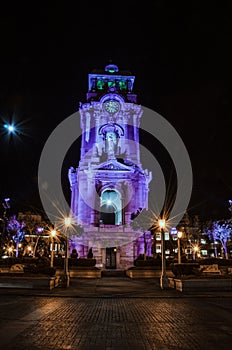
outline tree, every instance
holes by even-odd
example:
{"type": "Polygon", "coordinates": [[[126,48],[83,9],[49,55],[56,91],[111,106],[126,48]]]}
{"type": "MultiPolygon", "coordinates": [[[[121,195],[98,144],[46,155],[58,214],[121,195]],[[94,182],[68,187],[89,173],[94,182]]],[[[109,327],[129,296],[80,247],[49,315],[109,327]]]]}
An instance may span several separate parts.
{"type": "Polygon", "coordinates": [[[177,230],[182,232],[183,234],[183,236],[181,240],[182,244],[181,244],[183,251],[184,251],[191,247],[191,242],[190,225],[190,218],[188,212],[186,211],[183,216],[181,220],[177,226],[177,230]]]}
{"type": "MultiPolygon", "coordinates": [[[[40,239],[43,235],[43,227],[41,227],[41,232],[39,227],[32,222],[27,222],[26,226],[27,238],[29,238],[29,242],[32,247],[32,256],[35,257],[36,255],[37,247],[40,239]]],[[[26,252],[27,251],[24,251],[24,255],[26,252]]]]}
{"type": "Polygon", "coordinates": [[[18,251],[19,243],[23,241],[25,237],[25,223],[26,222],[17,220],[16,215],[14,215],[10,217],[7,223],[7,231],[11,239],[15,242],[16,248],[16,257],[18,257],[18,251]]]}
{"type": "Polygon", "coordinates": [[[154,224],[154,218],[153,213],[149,210],[140,208],[137,212],[132,214],[132,220],[130,224],[130,225],[134,231],[139,231],[143,233],[144,245],[144,260],[146,260],[147,248],[146,234],[151,228],[154,224]]]}
{"type": "Polygon", "coordinates": [[[191,231],[193,240],[194,242],[199,243],[201,234],[200,223],[199,216],[197,215],[195,215],[193,219],[193,223],[191,231]]]}
{"type": "Polygon", "coordinates": [[[231,238],[232,228],[232,222],[231,220],[228,220],[224,221],[214,221],[211,226],[208,230],[208,233],[212,238],[214,242],[219,241],[221,244],[224,251],[224,255],[226,259],[228,259],[228,255],[227,244],[228,240],[231,238]]]}
{"type": "MultiPolygon", "coordinates": [[[[32,256],[36,258],[36,255],[37,249],[40,241],[44,248],[48,243],[44,241],[44,235],[47,230],[47,233],[52,229],[50,224],[44,221],[40,215],[34,214],[30,212],[26,212],[25,214],[21,213],[19,213],[18,218],[18,220],[23,220],[25,224],[24,229],[25,233],[25,237],[27,240],[29,239],[30,244],[32,248],[32,256]]],[[[24,254],[27,253],[25,249],[24,254]]]]}

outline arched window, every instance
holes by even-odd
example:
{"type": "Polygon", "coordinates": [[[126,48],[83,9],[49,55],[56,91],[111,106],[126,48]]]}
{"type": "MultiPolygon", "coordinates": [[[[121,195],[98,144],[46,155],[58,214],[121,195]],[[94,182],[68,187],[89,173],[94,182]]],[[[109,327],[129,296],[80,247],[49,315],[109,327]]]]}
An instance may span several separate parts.
{"type": "Polygon", "coordinates": [[[105,189],[102,193],[100,199],[100,213],[101,211],[100,220],[101,220],[103,224],[114,225],[118,225],[122,224],[122,205],[121,194],[115,189],[105,189]]]}

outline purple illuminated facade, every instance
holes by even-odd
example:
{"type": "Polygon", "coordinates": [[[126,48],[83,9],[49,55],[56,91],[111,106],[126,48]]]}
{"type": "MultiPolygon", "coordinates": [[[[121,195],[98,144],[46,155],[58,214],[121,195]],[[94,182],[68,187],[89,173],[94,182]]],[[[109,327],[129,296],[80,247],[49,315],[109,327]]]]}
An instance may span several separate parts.
{"type": "MultiPolygon", "coordinates": [[[[72,247],[77,249],[79,257],[86,257],[90,247],[97,262],[97,266],[104,268],[114,268],[121,269],[130,267],[137,256],[144,253],[144,242],[143,233],[133,231],[130,225],[131,215],[144,208],[148,209],[149,182],[151,181],[151,172],[142,169],[140,158],[139,131],[140,121],[143,111],[141,106],[137,104],[137,97],[133,90],[135,77],[127,71],[119,71],[117,66],[110,64],[102,71],[93,71],[88,78],[88,90],[86,98],[86,103],[80,104],[79,113],[82,132],[82,139],[79,166],[75,170],[72,166],[69,170],[69,179],[72,193],[71,198],[71,210],[78,223],[83,227],[84,233],[79,237],[72,237],[72,247]]],[[[147,254],[151,255],[151,244],[150,233],[147,231],[147,254]]]]}

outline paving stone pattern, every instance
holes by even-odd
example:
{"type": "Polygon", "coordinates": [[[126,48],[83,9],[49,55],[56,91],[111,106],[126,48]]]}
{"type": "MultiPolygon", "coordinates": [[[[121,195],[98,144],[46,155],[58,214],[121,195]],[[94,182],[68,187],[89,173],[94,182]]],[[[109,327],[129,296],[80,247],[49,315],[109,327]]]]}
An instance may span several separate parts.
{"type": "Polygon", "coordinates": [[[18,297],[17,300],[8,300],[7,305],[12,311],[17,301],[19,308],[15,313],[15,317],[22,309],[22,316],[16,321],[13,317],[9,317],[7,312],[0,315],[2,320],[0,332],[2,348],[15,350],[24,349],[50,349],[109,350],[113,349],[122,350],[132,349],[136,350],[165,349],[228,349],[232,334],[231,307],[231,299],[210,298],[198,299],[189,298],[183,299],[169,298],[161,299],[104,298],[79,299],[69,298],[52,298],[18,297]],[[23,312],[34,302],[35,309],[27,314],[23,312]]]}
{"type": "MultiPolygon", "coordinates": [[[[231,292],[200,295],[176,293],[174,290],[162,291],[157,287],[153,294],[146,293],[145,284],[149,291],[153,283],[142,281],[129,282],[117,279],[113,280],[105,280],[97,283],[100,292],[96,295],[96,285],[94,281],[82,282],[82,291],[81,296],[76,297],[74,286],[69,290],[44,294],[40,293],[33,295],[29,293],[2,293],[0,300],[0,349],[9,350],[54,350],[70,349],[75,350],[165,350],[181,350],[230,349],[232,342],[232,296],[231,292]],[[139,287],[140,284],[140,294],[132,293],[133,286],[139,287]],[[120,283],[122,287],[120,295],[119,290],[120,283]],[[89,293],[84,297],[89,287],[89,293]]],[[[80,286],[79,280],[76,286],[80,286]]]]}

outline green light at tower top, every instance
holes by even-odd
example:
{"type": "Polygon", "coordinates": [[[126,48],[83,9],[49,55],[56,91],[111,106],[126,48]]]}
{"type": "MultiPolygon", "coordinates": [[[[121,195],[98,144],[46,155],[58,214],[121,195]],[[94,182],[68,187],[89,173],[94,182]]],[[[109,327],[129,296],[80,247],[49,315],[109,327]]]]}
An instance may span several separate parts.
{"type": "Polygon", "coordinates": [[[105,89],[104,88],[105,83],[103,79],[98,79],[97,82],[97,89],[101,90],[105,89]]]}
{"type": "Polygon", "coordinates": [[[125,101],[136,103],[136,94],[133,93],[133,86],[135,78],[130,71],[126,70],[120,70],[117,66],[113,64],[109,64],[103,69],[94,69],[88,76],[88,86],[87,101],[99,101],[103,94],[109,93],[119,93],[123,97],[125,101]]]}

